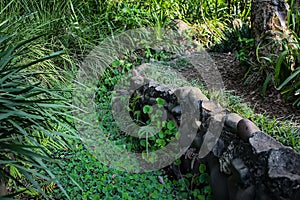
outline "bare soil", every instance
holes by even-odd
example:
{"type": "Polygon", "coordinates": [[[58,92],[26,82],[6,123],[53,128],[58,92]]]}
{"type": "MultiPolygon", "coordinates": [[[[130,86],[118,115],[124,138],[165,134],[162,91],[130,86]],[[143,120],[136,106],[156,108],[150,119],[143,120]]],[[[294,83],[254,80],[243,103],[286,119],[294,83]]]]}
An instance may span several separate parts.
{"type": "MultiPolygon", "coordinates": [[[[239,97],[242,99],[242,103],[246,103],[253,109],[256,114],[262,114],[271,118],[276,117],[277,120],[281,121],[290,120],[293,125],[300,126],[300,109],[294,106],[293,106],[292,102],[287,102],[281,94],[273,87],[272,87],[270,83],[265,96],[262,95],[262,87],[263,83],[249,84],[245,84],[245,80],[244,76],[246,71],[246,67],[241,66],[238,59],[236,58],[234,53],[229,53],[209,52],[210,56],[215,63],[218,69],[222,76],[222,80],[224,84],[226,90],[231,92],[231,94],[239,97]]],[[[193,80],[198,80],[202,82],[201,76],[197,70],[193,66],[189,65],[185,66],[180,66],[178,70],[180,71],[182,75],[190,81],[193,80]]]]}
{"type": "Polygon", "coordinates": [[[262,94],[261,84],[255,84],[257,85],[249,84],[245,84],[244,74],[246,69],[239,65],[239,61],[235,57],[233,53],[220,53],[210,52],[210,55],[213,59],[219,70],[222,75],[222,77],[226,90],[232,91],[232,94],[241,97],[243,100],[243,102],[249,104],[252,109],[254,109],[255,113],[260,114],[268,115],[271,117],[275,117],[279,120],[290,120],[298,125],[300,124],[300,109],[294,106],[293,106],[291,102],[286,102],[282,96],[279,91],[272,87],[267,88],[265,98],[262,94]]]}

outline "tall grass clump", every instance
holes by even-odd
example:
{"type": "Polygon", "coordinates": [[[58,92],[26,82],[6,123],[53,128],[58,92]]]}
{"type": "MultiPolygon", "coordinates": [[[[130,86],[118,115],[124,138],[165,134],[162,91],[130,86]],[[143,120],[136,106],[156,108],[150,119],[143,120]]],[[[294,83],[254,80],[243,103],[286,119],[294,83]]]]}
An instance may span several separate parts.
{"type": "Polygon", "coordinates": [[[66,138],[76,137],[76,133],[73,131],[70,112],[71,112],[68,100],[60,96],[65,92],[61,89],[51,89],[47,88],[40,77],[44,75],[43,72],[35,71],[35,66],[47,61],[58,58],[63,52],[53,52],[35,59],[28,59],[28,53],[31,54],[30,50],[42,36],[38,36],[17,42],[13,39],[19,35],[5,35],[2,31],[9,25],[2,23],[0,27],[0,133],[0,176],[1,190],[0,196],[8,195],[10,197],[17,195],[21,198],[27,195],[42,196],[47,199],[48,195],[44,188],[50,185],[60,188],[67,198],[67,194],[51,169],[47,167],[47,163],[55,161],[51,157],[51,152],[55,149],[66,148],[68,145],[66,138]]]}
{"type": "Polygon", "coordinates": [[[228,1],[227,7],[229,8],[229,2],[236,2],[236,6],[232,6],[235,8],[245,8],[243,12],[239,12],[240,20],[233,20],[233,26],[224,31],[224,36],[218,44],[212,47],[213,50],[222,51],[237,51],[236,57],[240,60],[240,65],[245,68],[245,84],[259,84],[263,96],[265,97],[268,90],[271,89],[272,91],[277,90],[285,98],[286,102],[292,102],[294,106],[300,106],[300,88],[299,52],[300,48],[299,43],[299,26],[300,22],[299,11],[299,3],[293,0],[289,0],[288,3],[290,8],[287,17],[287,30],[280,29],[274,30],[273,34],[277,36],[268,41],[264,41],[255,46],[254,35],[252,35],[250,26],[248,24],[249,13],[251,6],[251,2],[245,1],[238,3],[236,1],[228,1]],[[237,22],[239,22],[237,27],[237,22]]]}
{"type": "Polygon", "coordinates": [[[1,30],[2,35],[13,35],[7,43],[7,45],[11,44],[15,44],[23,40],[28,40],[37,35],[43,35],[43,37],[37,38],[34,43],[31,43],[30,48],[26,48],[26,56],[21,62],[30,62],[56,51],[64,50],[66,53],[55,58],[47,60],[41,63],[36,64],[30,68],[37,72],[41,73],[39,77],[44,87],[58,87],[63,82],[70,81],[71,77],[66,72],[74,69],[75,63],[71,58],[73,51],[69,49],[66,41],[71,37],[65,31],[74,24],[63,16],[72,16],[70,12],[70,5],[64,2],[58,1],[51,3],[31,1],[20,1],[0,1],[0,22],[3,22],[4,24],[1,30]]]}
{"type": "Polygon", "coordinates": [[[188,0],[190,1],[176,1],[177,5],[176,14],[176,18],[183,19],[192,25],[192,29],[195,30],[195,39],[199,41],[205,48],[210,48],[219,43],[223,43],[224,40],[228,37],[227,33],[230,32],[232,22],[237,19],[244,23],[248,23],[250,14],[251,1],[247,0],[241,1],[228,1],[218,0],[214,1],[210,0],[202,0],[194,1],[188,0]]]}
{"type": "Polygon", "coordinates": [[[300,17],[299,10],[300,4],[299,6],[299,1],[293,0],[288,0],[287,3],[289,4],[290,8],[288,12],[287,19],[287,23],[291,31],[292,30],[297,35],[299,36],[300,34],[300,17]]]}
{"type": "Polygon", "coordinates": [[[259,44],[256,48],[256,55],[258,63],[251,67],[249,73],[261,79],[262,85],[262,94],[265,95],[267,90],[270,86],[274,88],[280,92],[286,100],[293,103],[293,105],[299,107],[300,105],[300,66],[299,53],[300,49],[299,28],[300,21],[299,12],[299,5],[295,3],[297,2],[292,0],[293,1],[288,1],[290,8],[288,12],[287,25],[287,30],[278,30],[273,32],[277,35],[275,39],[263,45],[259,44]],[[266,50],[269,49],[268,55],[259,55],[266,50]]]}
{"type": "Polygon", "coordinates": [[[86,0],[50,1],[42,0],[38,2],[31,0],[10,1],[6,0],[0,3],[1,16],[2,20],[10,19],[17,23],[23,24],[17,28],[23,32],[25,38],[29,36],[33,33],[41,30],[45,31],[52,45],[57,48],[63,46],[70,50],[73,56],[82,58],[82,53],[86,53],[95,45],[96,45],[108,36],[120,33],[126,30],[143,27],[155,27],[158,29],[172,26],[171,22],[175,19],[181,19],[191,24],[195,24],[196,38],[204,41],[205,46],[211,46],[213,43],[218,42],[223,35],[222,30],[226,28],[232,19],[239,18],[246,21],[249,14],[250,4],[249,0],[240,1],[206,0],[198,0],[194,1],[190,0],[185,1],[179,0],[166,0],[168,1],[156,0],[139,1],[125,0],[118,1],[110,0],[86,0]]]}
{"type": "MultiPolygon", "coordinates": [[[[296,106],[300,106],[300,67],[299,63],[300,63],[299,57],[300,47],[300,39],[296,33],[294,32],[288,41],[288,39],[280,40],[280,44],[283,48],[282,52],[274,63],[274,74],[273,72],[274,79],[274,83],[277,90],[281,91],[281,94],[285,95],[288,100],[292,100],[296,106]]],[[[284,38],[289,38],[288,36],[284,38]]]]}

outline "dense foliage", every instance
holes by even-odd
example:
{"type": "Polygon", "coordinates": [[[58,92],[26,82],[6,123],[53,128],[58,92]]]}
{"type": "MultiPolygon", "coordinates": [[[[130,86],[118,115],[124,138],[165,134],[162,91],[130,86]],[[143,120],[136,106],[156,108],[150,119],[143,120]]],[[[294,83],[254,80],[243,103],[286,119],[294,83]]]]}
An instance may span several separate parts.
{"type": "MultiPolygon", "coordinates": [[[[0,196],[6,194],[10,197],[27,199],[31,198],[82,199],[189,199],[211,199],[211,192],[205,166],[200,166],[199,171],[200,175],[186,174],[182,180],[169,179],[163,171],[140,174],[132,174],[115,170],[104,165],[88,152],[79,140],[73,127],[74,120],[72,113],[75,108],[71,104],[72,81],[81,62],[90,50],[106,38],[131,29],[143,27],[174,28],[174,19],[181,19],[190,25],[192,29],[191,37],[210,50],[235,53],[242,67],[247,66],[246,81],[255,74],[259,81],[253,80],[252,84],[260,83],[260,89],[264,95],[271,86],[286,95],[286,99],[300,105],[300,90],[299,45],[300,23],[299,10],[295,9],[296,1],[289,0],[288,26],[293,36],[292,41],[280,40],[283,49],[282,53],[271,58],[262,58],[258,56],[256,61],[251,60],[260,47],[255,47],[249,19],[251,4],[251,0],[165,0],[70,0],[66,1],[46,0],[37,1],[33,0],[1,0],[0,6],[0,196]],[[266,60],[270,65],[262,65],[261,60],[266,60]]],[[[162,130],[157,136],[140,140],[122,135],[113,118],[110,107],[113,86],[126,72],[143,62],[168,59],[167,53],[145,47],[141,56],[134,58],[129,56],[110,64],[111,68],[99,81],[96,100],[97,106],[108,107],[107,112],[98,114],[102,130],[118,145],[134,151],[145,152],[163,147],[178,133],[173,123],[165,120],[162,130]]],[[[236,112],[258,124],[261,129],[271,134],[279,140],[299,151],[300,139],[296,127],[291,127],[289,122],[282,123],[262,115],[257,115],[237,98],[228,93],[226,105],[232,112],[236,112]]],[[[153,108],[145,106],[139,113],[133,108],[136,115],[149,114],[153,108]]],[[[204,87],[198,83],[192,83],[198,87],[204,87]]],[[[157,98],[157,102],[162,104],[161,100],[157,98]]]]}
{"type": "MultiPolygon", "coordinates": [[[[22,56],[26,56],[26,52],[31,46],[33,41],[39,37],[17,43],[10,43],[11,36],[0,36],[0,42],[1,51],[0,58],[0,82],[1,86],[0,93],[0,111],[1,115],[0,130],[0,143],[1,151],[0,155],[1,161],[0,166],[1,182],[9,183],[10,187],[14,186],[10,192],[20,193],[21,192],[38,192],[47,197],[46,193],[42,190],[42,186],[46,183],[56,183],[59,188],[67,195],[55,176],[47,166],[46,163],[51,161],[49,154],[53,149],[68,146],[63,137],[71,137],[72,133],[72,126],[65,119],[70,109],[66,99],[62,98],[58,93],[63,91],[45,88],[39,78],[43,74],[32,69],[33,66],[47,60],[61,55],[62,52],[56,52],[46,56],[31,61],[22,59],[22,56]],[[69,131],[70,135],[65,132],[69,131]],[[42,179],[44,183],[41,183],[42,179]]],[[[5,25],[4,23],[1,28],[5,25]]]]}

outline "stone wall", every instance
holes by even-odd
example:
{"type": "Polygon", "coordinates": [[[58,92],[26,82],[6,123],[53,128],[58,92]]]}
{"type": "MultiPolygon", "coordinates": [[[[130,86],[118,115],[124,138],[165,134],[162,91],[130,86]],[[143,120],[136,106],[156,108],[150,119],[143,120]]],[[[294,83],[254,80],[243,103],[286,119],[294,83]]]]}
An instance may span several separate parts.
{"type": "Polygon", "coordinates": [[[217,103],[209,100],[198,88],[192,87],[175,87],[158,83],[143,77],[134,72],[131,81],[131,96],[139,95],[138,103],[142,109],[142,105],[151,105],[155,104],[155,98],[159,97],[165,100],[165,104],[164,108],[167,113],[167,119],[175,121],[181,134],[179,148],[184,149],[185,153],[182,157],[182,163],[179,170],[184,173],[191,172],[197,173],[198,167],[202,162],[208,166],[210,177],[210,182],[215,200],[236,199],[250,200],[259,199],[263,200],[286,199],[300,199],[300,155],[260,130],[253,122],[227,110],[223,108],[217,103]]]}

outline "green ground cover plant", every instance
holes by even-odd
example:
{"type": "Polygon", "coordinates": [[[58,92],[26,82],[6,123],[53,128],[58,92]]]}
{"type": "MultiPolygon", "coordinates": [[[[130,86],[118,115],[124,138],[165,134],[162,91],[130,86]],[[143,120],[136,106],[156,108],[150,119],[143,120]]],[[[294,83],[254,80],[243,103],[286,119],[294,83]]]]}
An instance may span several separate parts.
{"type": "MultiPolygon", "coordinates": [[[[65,152],[57,152],[56,156],[58,156],[61,160],[63,170],[56,168],[53,169],[57,171],[62,183],[66,186],[66,190],[70,196],[71,199],[173,199],[176,194],[178,193],[173,186],[171,181],[159,171],[150,172],[148,173],[136,174],[128,173],[116,170],[105,165],[98,161],[96,157],[89,153],[79,141],[75,145],[79,145],[73,151],[65,152]],[[159,179],[163,180],[163,183],[160,183],[159,179]]],[[[58,198],[64,198],[62,194],[56,189],[52,194],[53,197],[58,198]]]]}
{"type": "Polygon", "coordinates": [[[241,98],[230,94],[230,91],[226,91],[226,107],[232,112],[237,113],[246,118],[251,120],[263,131],[267,133],[272,136],[285,145],[290,146],[297,151],[300,151],[300,143],[299,126],[291,121],[287,120],[281,120],[274,118],[276,117],[271,117],[266,114],[256,114],[250,107],[250,105],[243,103],[241,98]]]}
{"type": "MultiPolygon", "coordinates": [[[[299,97],[300,89],[300,73],[299,60],[300,40],[296,33],[292,32],[291,36],[287,35],[283,33],[279,33],[283,36],[283,39],[279,41],[277,45],[282,47],[282,52],[278,55],[273,55],[273,58],[263,57],[257,59],[263,60],[267,60],[270,65],[272,66],[271,71],[267,66],[261,71],[265,71],[267,74],[266,78],[264,81],[263,90],[263,94],[265,94],[266,89],[269,82],[273,81],[272,85],[273,84],[277,90],[281,91],[281,94],[285,96],[288,101],[293,101],[293,104],[299,107],[300,105],[300,95],[299,97]]],[[[259,49],[256,50],[259,51],[259,49]]]]}
{"type": "MultiPolygon", "coordinates": [[[[112,36],[127,30],[143,27],[170,28],[174,26],[173,19],[180,19],[188,23],[193,29],[193,38],[206,47],[213,47],[221,51],[236,51],[242,65],[248,64],[247,55],[253,51],[253,40],[249,30],[250,0],[239,1],[211,0],[166,0],[145,0],[141,1],[125,0],[69,0],[65,1],[47,0],[36,1],[32,0],[2,0],[0,4],[0,134],[0,183],[6,183],[10,197],[28,199],[44,199],[48,198],[61,199],[213,199],[205,166],[201,165],[199,169],[200,176],[187,173],[182,180],[171,180],[161,171],[139,174],[132,174],[115,170],[99,162],[76,137],[76,132],[73,128],[71,97],[72,81],[76,73],[77,68],[87,53],[107,37],[112,36]],[[237,18],[241,21],[242,26],[236,26],[231,22],[237,18]]],[[[169,61],[171,56],[168,52],[145,48],[142,57],[128,58],[114,61],[104,77],[100,77],[96,100],[99,107],[100,129],[117,145],[128,150],[146,152],[163,147],[172,137],[176,137],[177,130],[172,122],[164,121],[161,133],[152,138],[139,140],[124,135],[119,129],[111,113],[111,100],[114,86],[129,70],[142,63],[155,61],[169,61]]],[[[270,60],[272,67],[259,76],[265,79],[263,87],[274,78],[274,86],[299,106],[299,82],[300,75],[298,54],[299,50],[299,11],[291,9],[288,16],[288,24],[294,35],[293,48],[287,45],[286,41],[281,41],[286,50],[274,60],[270,60]],[[290,56],[294,56],[296,65],[291,70],[290,56]]],[[[296,150],[300,150],[299,128],[292,126],[290,121],[281,122],[277,119],[255,114],[248,106],[241,103],[241,99],[227,93],[224,107],[254,121],[260,128],[285,144],[291,146],[296,150]]],[[[200,83],[194,82],[189,84],[201,88],[206,96],[211,96],[200,83]]],[[[174,81],[174,75],[163,75],[165,81],[174,81]]],[[[145,114],[149,114],[151,106],[140,109],[145,114]]],[[[291,0],[287,1],[293,9],[296,1],[291,0]]],[[[183,86],[188,82],[181,82],[183,86]]]]}

